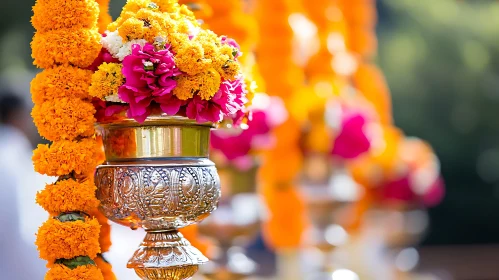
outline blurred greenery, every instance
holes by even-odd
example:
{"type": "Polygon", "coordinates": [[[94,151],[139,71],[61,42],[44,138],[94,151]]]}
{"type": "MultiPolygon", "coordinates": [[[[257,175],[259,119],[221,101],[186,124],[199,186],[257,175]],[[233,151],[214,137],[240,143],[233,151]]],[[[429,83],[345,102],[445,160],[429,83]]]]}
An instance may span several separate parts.
{"type": "MultiPolygon", "coordinates": [[[[442,163],[442,170],[447,184],[448,194],[443,204],[431,210],[433,228],[426,242],[430,244],[486,243],[499,241],[499,110],[499,1],[485,0],[379,0],[378,5],[380,14],[379,35],[380,48],[378,62],[385,72],[393,94],[394,114],[396,122],[407,134],[427,139],[434,147],[442,163]]],[[[3,0],[0,12],[0,82],[21,90],[29,99],[29,83],[35,69],[32,65],[29,43],[33,34],[29,21],[34,0],[3,0]]],[[[117,16],[125,0],[112,0],[112,16],[117,16]]]]}
{"type": "Polygon", "coordinates": [[[378,3],[380,22],[378,29],[380,47],[378,61],[385,73],[393,94],[394,114],[396,122],[407,134],[420,137],[429,141],[437,152],[442,164],[442,171],[447,184],[447,195],[443,204],[431,210],[432,230],[427,240],[429,244],[461,243],[486,243],[499,241],[499,124],[497,117],[499,102],[499,5],[498,1],[412,0],[384,0],[378,3]]]}

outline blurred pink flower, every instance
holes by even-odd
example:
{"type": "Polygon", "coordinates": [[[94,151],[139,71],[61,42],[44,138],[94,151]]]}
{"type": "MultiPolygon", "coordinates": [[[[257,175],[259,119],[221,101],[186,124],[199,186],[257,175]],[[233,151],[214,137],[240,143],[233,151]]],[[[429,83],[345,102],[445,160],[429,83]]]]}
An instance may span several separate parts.
{"type": "Polygon", "coordinates": [[[341,130],[335,139],[332,154],[339,157],[346,159],[353,159],[366,152],[370,149],[371,145],[370,141],[366,134],[365,130],[365,126],[367,121],[365,116],[360,113],[354,113],[348,115],[343,118],[341,125],[341,130]]]}

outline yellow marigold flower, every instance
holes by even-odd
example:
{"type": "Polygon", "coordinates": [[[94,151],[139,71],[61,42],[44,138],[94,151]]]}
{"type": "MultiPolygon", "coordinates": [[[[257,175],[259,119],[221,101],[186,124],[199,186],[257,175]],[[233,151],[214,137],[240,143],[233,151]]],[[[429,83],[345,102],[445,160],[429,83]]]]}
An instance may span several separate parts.
{"type": "Polygon", "coordinates": [[[95,117],[94,119],[95,110],[94,106],[89,102],[76,98],[69,98],[65,97],[44,102],[41,104],[36,104],[32,111],[32,116],[41,136],[51,141],[66,140],[71,140],[81,136],[86,137],[94,135],[94,127],[95,117]]]}
{"type": "Polygon", "coordinates": [[[92,75],[92,81],[89,90],[90,95],[98,98],[103,99],[107,96],[117,94],[119,88],[124,82],[124,77],[122,73],[122,64],[112,63],[104,63],[99,66],[97,71],[92,75]]]}
{"type": "Polygon", "coordinates": [[[103,274],[97,266],[93,265],[78,266],[74,269],[71,269],[61,264],[54,264],[51,268],[47,273],[44,280],[104,280],[103,274]]]}
{"type": "Polygon", "coordinates": [[[155,3],[159,5],[160,11],[167,13],[178,13],[180,8],[180,5],[176,2],[179,2],[176,0],[154,0],[155,3]]]}
{"type": "Polygon", "coordinates": [[[107,31],[108,30],[112,32],[116,31],[121,24],[130,18],[134,18],[136,14],[134,13],[136,12],[127,12],[123,11],[120,15],[115,21],[108,25],[107,31]]]}
{"type": "Polygon", "coordinates": [[[41,68],[50,68],[57,65],[68,64],[82,68],[90,66],[101,51],[101,46],[100,41],[101,37],[97,28],[89,29],[83,29],[76,28],[72,29],[66,29],[52,30],[44,33],[36,32],[31,44],[32,48],[32,55],[35,65],[41,68]]]}
{"type": "Polygon", "coordinates": [[[145,29],[147,29],[146,22],[143,21],[136,18],[129,18],[121,24],[118,28],[119,35],[126,41],[130,41],[136,39],[141,39],[143,38],[145,29]]]}
{"type": "Polygon", "coordinates": [[[179,69],[189,75],[195,75],[206,71],[210,68],[212,61],[204,58],[204,52],[201,44],[194,42],[185,42],[184,46],[181,46],[176,54],[175,59],[176,64],[179,69]]]}
{"type": "Polygon", "coordinates": [[[204,53],[205,57],[213,60],[214,61],[218,55],[219,54],[220,40],[218,36],[210,30],[200,30],[196,37],[193,40],[196,42],[200,43],[204,51],[204,53]]]}
{"type": "Polygon", "coordinates": [[[36,104],[40,104],[46,101],[63,98],[64,97],[78,98],[82,99],[89,98],[88,89],[91,83],[92,75],[92,71],[69,66],[57,66],[57,67],[46,69],[40,73],[32,80],[31,85],[32,100],[36,104]]]}
{"type": "Polygon", "coordinates": [[[47,184],[44,190],[37,193],[36,202],[48,212],[54,214],[65,212],[80,211],[88,213],[98,207],[99,203],[95,196],[96,187],[91,180],[87,180],[80,182],[73,179],[59,181],[53,184],[47,184]]]}
{"type": "Polygon", "coordinates": [[[173,94],[178,98],[182,100],[186,100],[193,97],[195,94],[199,95],[202,99],[206,100],[210,100],[216,93],[220,87],[221,79],[219,74],[215,69],[210,69],[204,73],[199,74],[192,76],[184,75],[179,77],[177,83],[177,87],[173,90],[173,94]]]}
{"type": "Polygon", "coordinates": [[[219,59],[217,65],[217,69],[221,76],[222,77],[227,80],[233,80],[240,74],[241,70],[240,65],[237,61],[229,59],[227,61],[226,56],[227,55],[222,55],[219,59]]]}
{"type": "Polygon", "coordinates": [[[184,45],[189,43],[189,38],[187,34],[184,34],[175,32],[173,33],[169,33],[168,36],[168,41],[172,48],[175,53],[177,53],[184,45]]]}
{"type": "Polygon", "coordinates": [[[54,218],[50,218],[39,228],[35,244],[40,252],[40,258],[44,259],[52,263],[59,259],[70,259],[79,256],[87,256],[93,259],[97,257],[97,254],[101,252],[99,244],[99,237],[100,225],[96,218],[88,218],[84,221],[62,222],[54,218]]]}
{"type": "Polygon", "coordinates": [[[71,28],[79,29],[90,28],[96,26],[99,14],[99,4],[94,0],[37,0],[33,8],[34,14],[32,18],[32,23],[35,29],[39,32],[45,32],[56,29],[71,28]]]}
{"type": "Polygon", "coordinates": [[[145,8],[147,8],[151,2],[155,2],[156,1],[146,0],[128,0],[124,7],[123,6],[122,12],[126,12],[137,13],[140,9],[145,8]]]}
{"type": "Polygon", "coordinates": [[[93,173],[97,164],[98,146],[94,139],[87,138],[80,141],[72,141],[64,140],[55,142],[50,145],[41,144],[34,150],[32,159],[34,164],[34,168],[38,173],[50,176],[60,176],[69,174],[74,172],[78,175],[84,175],[93,173]]]}
{"type": "Polygon", "coordinates": [[[176,23],[171,20],[167,15],[156,10],[148,9],[142,9],[137,12],[136,17],[140,20],[144,22],[144,38],[149,42],[154,42],[155,38],[159,36],[164,37],[168,34],[174,32],[176,27],[176,23]]]}

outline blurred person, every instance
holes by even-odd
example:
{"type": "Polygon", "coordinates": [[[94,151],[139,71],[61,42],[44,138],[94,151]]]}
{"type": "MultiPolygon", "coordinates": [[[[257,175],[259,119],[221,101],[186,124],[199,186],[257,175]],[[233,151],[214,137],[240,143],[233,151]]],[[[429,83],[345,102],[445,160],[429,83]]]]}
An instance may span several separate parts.
{"type": "Polygon", "coordinates": [[[44,261],[38,258],[38,253],[34,244],[35,240],[35,234],[39,226],[48,218],[48,214],[35,203],[36,192],[44,187],[46,183],[54,180],[39,174],[34,171],[31,159],[32,147],[27,137],[30,130],[30,116],[29,111],[23,99],[8,91],[0,91],[0,220],[0,237],[0,271],[2,271],[2,279],[13,279],[22,280],[43,279],[46,270],[44,261]]]}

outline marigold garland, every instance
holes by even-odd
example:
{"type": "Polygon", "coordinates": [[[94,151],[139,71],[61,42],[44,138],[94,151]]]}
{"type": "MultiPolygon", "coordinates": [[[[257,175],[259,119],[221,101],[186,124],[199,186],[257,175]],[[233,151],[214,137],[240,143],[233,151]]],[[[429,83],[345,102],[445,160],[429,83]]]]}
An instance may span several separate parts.
{"type": "Polygon", "coordinates": [[[103,279],[102,273],[92,261],[101,250],[99,244],[100,225],[96,219],[89,217],[84,221],[61,218],[68,216],[82,216],[84,211],[90,211],[98,205],[92,176],[99,154],[97,143],[93,136],[94,108],[91,103],[88,93],[92,72],[82,69],[91,65],[101,51],[100,36],[97,29],[97,21],[99,14],[99,5],[93,0],[37,0],[33,9],[32,23],[37,31],[32,40],[32,55],[35,65],[46,69],[31,82],[32,98],[35,104],[32,114],[41,135],[55,142],[50,145],[39,145],[32,155],[35,171],[52,176],[61,176],[56,183],[47,185],[37,196],[37,202],[53,215],[60,215],[61,221],[51,218],[39,228],[36,242],[41,257],[49,261],[50,270],[44,279],[85,280],[98,280],[103,279]],[[69,261],[74,257],[87,259],[91,262],[73,262],[74,268],[69,261]],[[65,211],[78,213],[82,214],[69,214],[65,211]]]}
{"type": "Polygon", "coordinates": [[[41,72],[32,80],[31,85],[32,100],[36,104],[41,104],[46,101],[56,100],[65,97],[79,98],[82,99],[88,98],[88,89],[90,85],[92,77],[92,71],[81,69],[76,67],[66,66],[57,66],[57,67],[46,69],[41,72]]]}
{"type": "Polygon", "coordinates": [[[70,259],[79,256],[88,256],[93,259],[97,257],[97,254],[101,252],[98,240],[100,227],[99,223],[97,219],[87,218],[84,222],[80,221],[70,222],[60,222],[56,218],[52,218],[47,221],[39,228],[35,244],[37,245],[41,258],[47,260],[50,264],[54,263],[57,259],[70,259]]]}
{"type": "Polygon", "coordinates": [[[43,33],[37,32],[33,38],[32,45],[32,55],[35,65],[41,68],[51,68],[51,66],[68,64],[82,68],[89,67],[101,51],[100,41],[101,37],[97,28],[89,29],[84,29],[72,28],[70,29],[60,29],[48,31],[43,33]]]}
{"type": "Polygon", "coordinates": [[[55,264],[47,273],[44,280],[104,280],[103,275],[97,266],[92,265],[80,266],[74,269],[71,269],[61,264],[55,264]]]}
{"type": "Polygon", "coordinates": [[[77,98],[68,98],[66,97],[44,102],[41,104],[35,104],[32,113],[33,120],[38,129],[39,134],[45,138],[52,141],[67,140],[72,140],[78,137],[88,137],[94,135],[94,127],[95,117],[94,119],[95,110],[92,104],[77,98]]]}
{"type": "Polygon", "coordinates": [[[38,0],[33,8],[34,14],[32,21],[33,27],[39,32],[44,32],[69,28],[81,29],[90,28],[96,25],[98,16],[99,7],[95,0],[38,0]]]}
{"type": "Polygon", "coordinates": [[[35,167],[35,171],[50,176],[62,176],[73,172],[78,175],[84,175],[92,173],[97,164],[96,157],[98,154],[98,147],[94,139],[88,138],[76,142],[65,140],[55,142],[49,146],[50,145],[44,144],[38,145],[38,149],[34,150],[33,161],[35,167]]]}
{"type": "MultiPolygon", "coordinates": [[[[260,175],[264,184],[260,191],[264,196],[266,202],[270,209],[270,220],[264,224],[264,232],[267,241],[275,248],[296,248],[301,244],[302,236],[306,226],[306,220],[302,203],[294,182],[302,163],[299,138],[300,124],[291,116],[287,122],[274,130],[273,134],[277,142],[274,149],[265,152],[263,163],[260,170],[260,175]],[[280,215],[292,209],[294,213],[292,220],[289,215],[280,215]],[[275,197],[287,197],[291,200],[281,199],[275,197]],[[286,165],[281,164],[286,161],[286,165]]],[[[257,18],[259,24],[260,39],[257,50],[257,57],[262,76],[265,80],[268,94],[280,96],[289,108],[291,97],[300,89],[296,85],[304,81],[304,72],[292,60],[293,50],[292,45],[293,33],[288,23],[289,15],[297,10],[293,1],[277,0],[273,1],[258,1],[257,18]]]]}
{"type": "Polygon", "coordinates": [[[48,213],[55,214],[65,212],[83,211],[83,212],[88,213],[98,207],[99,203],[95,196],[96,187],[91,179],[81,182],[71,179],[58,181],[53,184],[48,184],[45,189],[38,193],[36,199],[37,203],[45,209],[48,213]]]}

